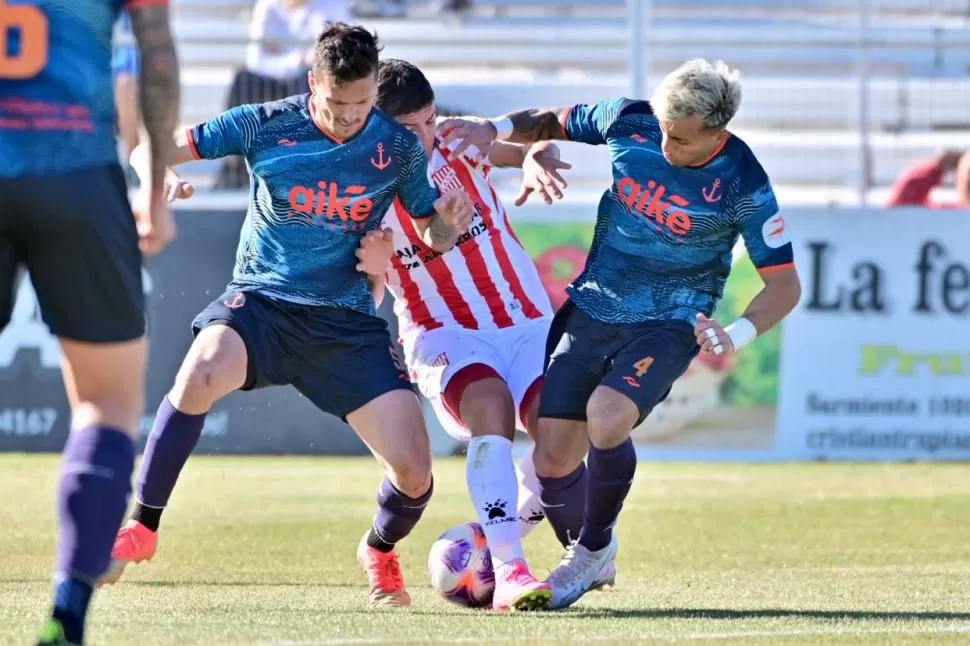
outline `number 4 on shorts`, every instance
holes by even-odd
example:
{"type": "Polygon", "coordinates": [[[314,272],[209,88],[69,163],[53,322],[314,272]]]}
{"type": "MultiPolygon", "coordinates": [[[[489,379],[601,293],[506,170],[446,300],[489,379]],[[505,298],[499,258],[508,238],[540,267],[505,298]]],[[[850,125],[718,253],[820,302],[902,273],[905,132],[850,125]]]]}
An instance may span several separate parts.
{"type": "Polygon", "coordinates": [[[646,374],[649,369],[654,362],[654,358],[650,357],[644,357],[644,358],[634,363],[633,366],[636,371],[636,377],[640,378],[641,377],[646,374]]]}

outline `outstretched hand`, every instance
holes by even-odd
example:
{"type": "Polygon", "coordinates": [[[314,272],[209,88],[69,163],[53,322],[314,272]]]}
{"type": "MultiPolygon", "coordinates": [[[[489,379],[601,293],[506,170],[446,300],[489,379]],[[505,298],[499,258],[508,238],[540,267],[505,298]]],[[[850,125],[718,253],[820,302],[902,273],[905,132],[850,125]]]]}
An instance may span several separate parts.
{"type": "Polygon", "coordinates": [[[562,199],[567,183],[559,171],[571,169],[571,165],[555,157],[547,155],[542,151],[528,153],[522,165],[523,177],[520,190],[514,201],[514,206],[520,206],[528,200],[529,196],[535,193],[547,204],[552,204],[554,200],[562,199]]]}
{"type": "Polygon", "coordinates": [[[443,140],[443,144],[450,149],[449,160],[456,160],[471,147],[475,147],[481,156],[487,158],[489,152],[497,137],[497,132],[493,124],[486,120],[479,120],[467,118],[450,118],[439,123],[437,129],[443,140]]]}

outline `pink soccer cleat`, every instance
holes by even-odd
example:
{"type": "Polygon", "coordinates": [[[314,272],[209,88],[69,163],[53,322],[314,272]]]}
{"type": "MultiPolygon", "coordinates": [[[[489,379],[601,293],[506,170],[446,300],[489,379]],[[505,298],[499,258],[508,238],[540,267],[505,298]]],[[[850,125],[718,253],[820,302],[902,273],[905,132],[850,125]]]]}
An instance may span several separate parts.
{"type": "Polygon", "coordinates": [[[358,545],[357,556],[359,563],[367,575],[370,588],[370,601],[372,607],[409,606],[411,602],[410,596],[405,588],[403,575],[396,549],[386,553],[381,552],[367,545],[367,533],[358,545]]]}
{"type": "Polygon", "coordinates": [[[118,533],[111,554],[112,559],[107,572],[102,577],[99,583],[100,585],[117,583],[129,562],[138,563],[152,559],[157,549],[158,533],[152,531],[137,521],[130,520],[118,533]]]}
{"type": "Polygon", "coordinates": [[[493,609],[497,611],[530,611],[546,609],[551,598],[551,590],[549,586],[532,575],[525,561],[520,558],[500,566],[495,572],[496,584],[493,600],[493,609]]]}

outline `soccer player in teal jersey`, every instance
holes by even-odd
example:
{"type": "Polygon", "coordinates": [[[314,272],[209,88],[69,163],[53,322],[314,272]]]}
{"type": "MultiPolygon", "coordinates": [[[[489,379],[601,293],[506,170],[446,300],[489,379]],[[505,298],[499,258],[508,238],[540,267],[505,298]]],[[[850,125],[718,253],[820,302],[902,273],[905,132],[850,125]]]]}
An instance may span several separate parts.
{"type": "Polygon", "coordinates": [[[739,109],[741,94],[739,75],[722,64],[693,59],[664,78],[651,102],[619,99],[555,110],[522,110],[494,120],[453,120],[441,124],[447,141],[460,141],[454,154],[473,144],[483,151],[498,137],[521,143],[557,138],[610,148],[613,180],[600,201],[592,246],[584,270],[567,290],[570,299],[557,314],[550,340],[551,355],[541,398],[535,463],[545,515],[555,527],[562,492],[570,486],[587,451],[588,473],[583,529],[548,580],[552,590],[552,608],[569,606],[590,589],[600,571],[616,557],[617,543],[612,531],[635,474],[636,454],[629,434],[661,402],[697,353],[732,354],[782,320],[796,305],[801,293],[787,230],[767,175],[748,146],[725,128],[739,109]],[[732,250],[740,235],[765,284],[739,320],[724,328],[711,318],[731,268],[732,250]]]}
{"type": "Polygon", "coordinates": [[[167,4],[159,0],[0,0],[0,151],[0,330],[11,318],[19,268],[26,269],[35,288],[44,322],[61,341],[63,373],[73,415],[58,490],[59,532],[52,617],[41,634],[40,644],[79,644],[83,642],[85,619],[93,587],[108,567],[113,538],[122,522],[129,495],[139,417],[143,413],[146,354],[144,308],[141,274],[142,253],[157,253],[174,235],[163,194],[164,170],[178,113],[179,94],[178,65],[170,32],[167,4]],[[128,8],[137,40],[145,52],[140,88],[149,140],[145,148],[153,170],[145,174],[146,199],[136,204],[137,227],[117,160],[111,64],[112,27],[122,7],[128,8]]]}
{"type": "MultiPolygon", "coordinates": [[[[197,316],[192,326],[196,337],[168,395],[160,405],[137,478],[137,506],[128,525],[119,533],[113,554],[115,566],[105,581],[116,581],[127,562],[150,559],[156,550],[159,521],[181,470],[200,437],[207,412],[216,401],[235,390],[249,390],[272,385],[293,385],[321,410],[346,420],[386,467],[374,523],[358,545],[358,559],[367,574],[373,605],[409,605],[395,545],[416,525],[432,494],[430,449],[421,409],[408,377],[395,354],[385,321],[376,315],[368,274],[383,277],[387,261],[374,268],[356,258],[363,240],[377,235],[384,213],[396,197],[406,206],[425,242],[441,252],[450,249],[472,219],[472,202],[460,188],[442,197],[429,181],[427,156],[416,136],[375,107],[379,45],[375,36],[362,27],[331,23],[318,40],[309,77],[310,93],[270,103],[237,107],[178,136],[173,163],[243,154],[251,174],[250,205],[242,229],[233,277],[226,292],[197,316]]],[[[173,174],[171,190],[183,198],[190,192],[173,174]]],[[[143,166],[138,149],[133,154],[133,168],[143,166]]]]}

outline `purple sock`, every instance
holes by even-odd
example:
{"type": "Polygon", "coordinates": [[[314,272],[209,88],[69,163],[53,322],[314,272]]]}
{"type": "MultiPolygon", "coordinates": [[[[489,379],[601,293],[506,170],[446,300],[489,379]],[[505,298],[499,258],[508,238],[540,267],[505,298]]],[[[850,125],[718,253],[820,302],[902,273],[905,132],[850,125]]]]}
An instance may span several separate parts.
{"type": "Polygon", "coordinates": [[[125,433],[105,426],[95,426],[72,431],[64,448],[64,460],[58,493],[60,524],[61,528],[56,573],[63,577],[77,577],[95,583],[107,569],[112,545],[125,513],[130,493],[135,450],[133,440],[125,433]]]}
{"type": "Polygon", "coordinates": [[[612,530],[626,497],[630,490],[635,473],[637,460],[634,445],[630,438],[612,449],[599,449],[591,444],[588,459],[588,468],[589,472],[583,528],[579,537],[580,544],[592,551],[603,549],[611,542],[612,530]]]}
{"type": "Polygon", "coordinates": [[[409,534],[420,519],[432,495],[433,489],[433,483],[424,494],[417,498],[411,498],[400,492],[386,476],[381,483],[378,495],[378,502],[379,508],[375,517],[373,526],[368,539],[368,544],[381,551],[388,552],[398,542],[409,534]]]}
{"type": "Polygon", "coordinates": [[[560,543],[565,547],[578,538],[583,525],[583,516],[585,504],[587,472],[586,466],[582,461],[574,471],[564,477],[549,477],[537,476],[540,486],[540,504],[560,543]]]}
{"type": "MultiPolygon", "coordinates": [[[[181,471],[198,442],[201,436],[206,414],[191,415],[180,412],[172,405],[166,395],[159,407],[152,430],[148,438],[137,478],[137,497],[139,504],[138,514],[147,508],[157,511],[158,516],[167,504],[181,471]]],[[[157,530],[157,525],[148,529],[157,530]]]]}
{"type": "Polygon", "coordinates": [[[103,426],[93,426],[72,431],[65,446],[64,459],[58,491],[58,508],[60,527],[55,573],[54,617],[60,619],[71,643],[80,643],[84,620],[93,587],[107,569],[115,536],[123,520],[131,490],[131,478],[135,454],[134,442],[125,432],[103,426]]]}

